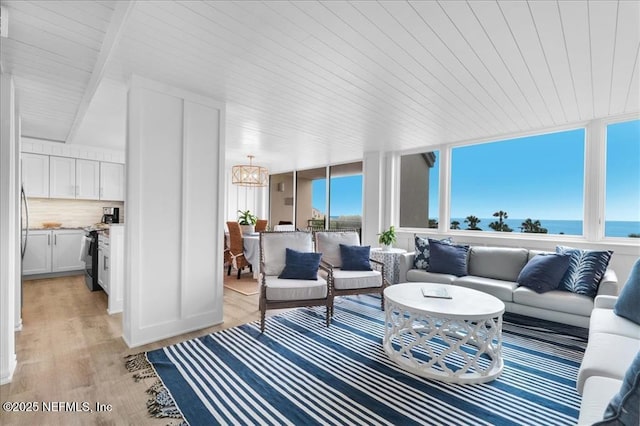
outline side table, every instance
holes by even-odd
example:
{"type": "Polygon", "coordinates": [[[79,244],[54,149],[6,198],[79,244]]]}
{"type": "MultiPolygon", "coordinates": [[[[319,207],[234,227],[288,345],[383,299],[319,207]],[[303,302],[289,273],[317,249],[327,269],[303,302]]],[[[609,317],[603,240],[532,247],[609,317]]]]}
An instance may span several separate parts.
{"type": "Polygon", "coordinates": [[[392,248],[384,251],[382,248],[371,248],[370,255],[372,259],[382,262],[384,264],[385,272],[385,278],[389,284],[397,284],[399,281],[399,274],[400,256],[406,252],[406,250],[397,248],[392,248]]]}

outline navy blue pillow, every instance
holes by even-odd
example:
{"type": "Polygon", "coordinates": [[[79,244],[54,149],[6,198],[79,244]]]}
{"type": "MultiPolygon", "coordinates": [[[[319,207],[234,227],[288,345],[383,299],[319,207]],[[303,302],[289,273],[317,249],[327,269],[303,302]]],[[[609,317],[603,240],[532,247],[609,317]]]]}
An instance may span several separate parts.
{"type": "Polygon", "coordinates": [[[322,253],[306,252],[301,252],[287,248],[286,249],[285,267],[278,278],[285,279],[317,280],[317,274],[322,253]]]}
{"type": "Polygon", "coordinates": [[[371,271],[370,259],[370,246],[352,246],[340,244],[340,252],[342,265],[341,270],[362,271],[371,271]]]}
{"type": "Polygon", "coordinates": [[[571,254],[558,254],[551,253],[547,254],[539,254],[535,256],[527,263],[518,276],[517,281],[520,285],[530,288],[538,293],[544,293],[558,288],[560,282],[568,268],[571,257],[571,254]]]}
{"type": "Polygon", "coordinates": [[[619,392],[612,398],[607,407],[604,414],[603,420],[596,423],[593,425],[640,425],[640,350],[636,355],[632,363],[626,372],[619,392]]]}
{"type": "Polygon", "coordinates": [[[446,243],[433,239],[429,239],[430,252],[429,267],[429,272],[448,274],[458,276],[463,276],[467,275],[467,263],[469,246],[463,245],[454,245],[446,243]]]}
{"type": "MultiPolygon", "coordinates": [[[[428,238],[424,238],[414,235],[415,241],[415,251],[413,267],[416,269],[419,269],[429,271],[429,245],[428,238]]],[[[448,244],[452,244],[451,238],[446,238],[439,241],[448,244]]]]}
{"type": "Polygon", "coordinates": [[[561,246],[556,246],[556,253],[568,253],[572,255],[569,266],[558,288],[561,290],[569,291],[578,294],[594,297],[597,293],[600,282],[606,270],[611,257],[613,253],[612,251],[601,251],[585,250],[561,246]]]}
{"type": "Polygon", "coordinates": [[[640,325],[640,258],[635,263],[628,278],[619,295],[614,308],[614,313],[631,321],[639,325],[640,325]]]}

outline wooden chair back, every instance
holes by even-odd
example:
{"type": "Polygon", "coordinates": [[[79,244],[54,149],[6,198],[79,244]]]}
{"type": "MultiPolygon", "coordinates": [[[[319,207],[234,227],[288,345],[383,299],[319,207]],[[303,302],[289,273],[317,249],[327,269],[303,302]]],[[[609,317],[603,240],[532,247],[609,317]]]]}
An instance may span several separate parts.
{"type": "Polygon", "coordinates": [[[255,226],[255,231],[258,232],[262,232],[267,230],[268,220],[264,219],[258,219],[255,226]]]}

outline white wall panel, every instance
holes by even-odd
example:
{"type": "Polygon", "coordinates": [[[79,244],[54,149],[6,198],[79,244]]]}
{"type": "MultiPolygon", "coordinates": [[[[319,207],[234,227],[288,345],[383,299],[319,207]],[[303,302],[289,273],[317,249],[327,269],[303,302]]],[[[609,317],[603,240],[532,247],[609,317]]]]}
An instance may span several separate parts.
{"type": "Polygon", "coordinates": [[[224,179],[222,159],[224,155],[224,109],[216,102],[182,90],[134,76],[130,82],[127,157],[127,226],[125,230],[125,255],[124,340],[133,347],[222,322],[222,255],[221,251],[222,229],[222,206],[218,202],[224,179]]]}

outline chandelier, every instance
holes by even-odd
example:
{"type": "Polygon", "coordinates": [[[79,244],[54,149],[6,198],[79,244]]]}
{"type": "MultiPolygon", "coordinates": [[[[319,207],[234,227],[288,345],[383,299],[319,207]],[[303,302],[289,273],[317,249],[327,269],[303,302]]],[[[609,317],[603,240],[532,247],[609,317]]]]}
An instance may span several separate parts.
{"type": "Polygon", "coordinates": [[[252,161],[254,157],[253,155],[248,155],[249,161],[249,165],[236,165],[232,167],[232,183],[242,186],[257,187],[264,187],[268,186],[268,170],[264,167],[252,165],[252,161]]]}

